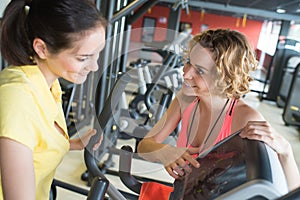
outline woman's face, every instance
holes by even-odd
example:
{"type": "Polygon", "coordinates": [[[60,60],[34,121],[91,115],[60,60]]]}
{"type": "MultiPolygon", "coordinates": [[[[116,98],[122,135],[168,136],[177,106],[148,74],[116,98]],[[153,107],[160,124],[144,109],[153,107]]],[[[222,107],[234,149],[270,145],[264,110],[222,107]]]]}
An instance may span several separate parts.
{"type": "Polygon", "coordinates": [[[184,82],[182,88],[183,93],[189,96],[208,96],[213,89],[215,81],[213,75],[215,68],[215,64],[212,58],[212,53],[206,49],[201,46],[200,44],[196,44],[192,49],[189,55],[189,61],[184,66],[183,70],[183,74],[184,82]]]}
{"type": "Polygon", "coordinates": [[[104,48],[105,44],[105,31],[103,27],[99,27],[86,33],[80,40],[75,43],[74,48],[64,50],[58,54],[53,55],[49,55],[46,60],[46,64],[49,71],[46,76],[48,82],[56,78],[61,77],[73,83],[79,84],[83,83],[86,79],[89,72],[98,70],[98,65],[97,61],[99,56],[100,51],[104,48]],[[54,77],[52,78],[47,77],[52,75],[54,77]]]}

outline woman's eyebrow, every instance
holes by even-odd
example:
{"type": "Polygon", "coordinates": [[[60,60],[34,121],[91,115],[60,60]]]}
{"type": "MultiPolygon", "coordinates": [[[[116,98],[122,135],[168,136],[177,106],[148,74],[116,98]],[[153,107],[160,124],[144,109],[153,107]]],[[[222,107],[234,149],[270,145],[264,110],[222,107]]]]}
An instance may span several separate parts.
{"type": "Polygon", "coordinates": [[[193,65],[197,68],[208,72],[209,70],[202,66],[197,64],[195,64],[193,65]]]}
{"type": "Polygon", "coordinates": [[[77,54],[77,56],[87,56],[85,57],[93,56],[93,54],[77,54]]]}

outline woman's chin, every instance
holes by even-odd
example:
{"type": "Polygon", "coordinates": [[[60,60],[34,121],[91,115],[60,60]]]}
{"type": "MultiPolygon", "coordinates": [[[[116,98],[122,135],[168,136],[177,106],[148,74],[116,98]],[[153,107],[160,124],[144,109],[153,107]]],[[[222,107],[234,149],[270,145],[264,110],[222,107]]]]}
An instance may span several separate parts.
{"type": "Polygon", "coordinates": [[[72,82],[76,84],[81,84],[85,82],[87,78],[87,74],[86,76],[80,75],[81,76],[77,76],[77,78],[72,82]]]}
{"type": "Polygon", "coordinates": [[[182,88],[182,91],[184,95],[189,96],[196,96],[196,94],[192,88],[187,88],[189,89],[185,88],[182,88]]]}

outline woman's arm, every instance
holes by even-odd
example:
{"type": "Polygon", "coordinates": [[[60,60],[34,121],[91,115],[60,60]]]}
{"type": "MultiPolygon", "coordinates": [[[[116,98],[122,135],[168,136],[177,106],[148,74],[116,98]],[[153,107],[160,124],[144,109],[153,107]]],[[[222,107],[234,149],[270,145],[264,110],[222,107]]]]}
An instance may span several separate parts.
{"type": "Polygon", "coordinates": [[[240,135],[243,139],[244,138],[252,139],[261,141],[265,143],[273,149],[277,154],[285,175],[288,185],[290,191],[300,186],[300,177],[299,172],[294,156],[292,148],[289,142],[280,134],[272,128],[268,122],[264,121],[249,121],[245,127],[240,135]]]}
{"type": "Polygon", "coordinates": [[[300,187],[300,179],[299,170],[296,162],[294,156],[292,148],[290,144],[288,143],[286,147],[288,149],[286,149],[288,153],[285,155],[280,155],[279,153],[279,160],[283,168],[287,181],[289,189],[290,190],[296,189],[296,188],[300,187]]]}
{"type": "Polygon", "coordinates": [[[199,148],[186,149],[188,148],[179,148],[166,144],[161,144],[171,133],[177,126],[180,120],[181,116],[181,109],[178,100],[175,98],[172,102],[169,108],[164,115],[149,132],[144,139],[139,142],[138,149],[139,156],[147,160],[154,162],[161,162],[165,167],[168,173],[174,178],[184,175],[185,172],[189,172],[191,170],[187,163],[191,163],[194,167],[199,167],[199,163],[190,155],[199,152],[199,148]]]}
{"type": "Polygon", "coordinates": [[[138,148],[138,152],[142,158],[144,156],[148,157],[144,159],[156,162],[161,160],[161,157],[159,151],[165,147],[170,146],[166,144],[162,144],[163,141],[174,131],[178,124],[180,120],[180,108],[178,100],[175,98],[172,102],[167,110],[163,116],[139,143],[138,148]]]}
{"type": "Polygon", "coordinates": [[[289,142],[268,123],[260,113],[249,106],[242,101],[238,102],[241,103],[238,112],[235,111],[234,117],[235,117],[234,123],[237,128],[241,128],[241,127],[237,127],[239,123],[240,126],[244,126],[244,128],[240,135],[243,139],[244,138],[252,139],[261,141],[265,143],[273,149],[277,154],[283,170],[288,184],[289,190],[295,189],[295,188],[300,186],[300,181],[299,170],[295,161],[293,151],[291,146],[289,142]]]}
{"type": "Polygon", "coordinates": [[[7,138],[1,137],[0,140],[0,157],[1,179],[2,183],[3,195],[5,200],[14,200],[18,199],[27,200],[34,200],[36,195],[35,186],[35,178],[33,162],[32,152],[29,148],[22,144],[13,140],[7,138]]]}

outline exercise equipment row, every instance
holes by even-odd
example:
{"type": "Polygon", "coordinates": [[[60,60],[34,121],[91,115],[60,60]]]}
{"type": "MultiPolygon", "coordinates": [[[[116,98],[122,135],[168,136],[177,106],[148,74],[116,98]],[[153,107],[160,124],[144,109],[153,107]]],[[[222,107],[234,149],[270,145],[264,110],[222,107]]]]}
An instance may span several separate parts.
{"type": "Polygon", "coordinates": [[[257,80],[262,83],[263,87],[261,91],[254,91],[259,93],[260,100],[264,100],[264,99],[268,100],[275,101],[279,107],[283,107],[285,103],[287,96],[287,92],[290,85],[291,74],[294,70],[299,62],[300,53],[298,49],[299,45],[299,41],[287,38],[283,44],[278,44],[278,46],[275,53],[272,57],[270,65],[267,68],[266,77],[262,79],[257,80]]]}
{"type": "Polygon", "coordinates": [[[283,76],[276,102],[278,107],[282,108],[285,107],[288,97],[290,88],[292,87],[292,83],[295,72],[297,67],[300,62],[300,56],[292,56],[288,58],[286,67],[283,68],[283,76]]]}
{"type": "Polygon", "coordinates": [[[286,125],[291,125],[300,126],[300,63],[299,63],[293,73],[292,79],[291,81],[291,85],[288,91],[287,98],[286,102],[284,107],[282,116],[284,121],[286,125]]]}

